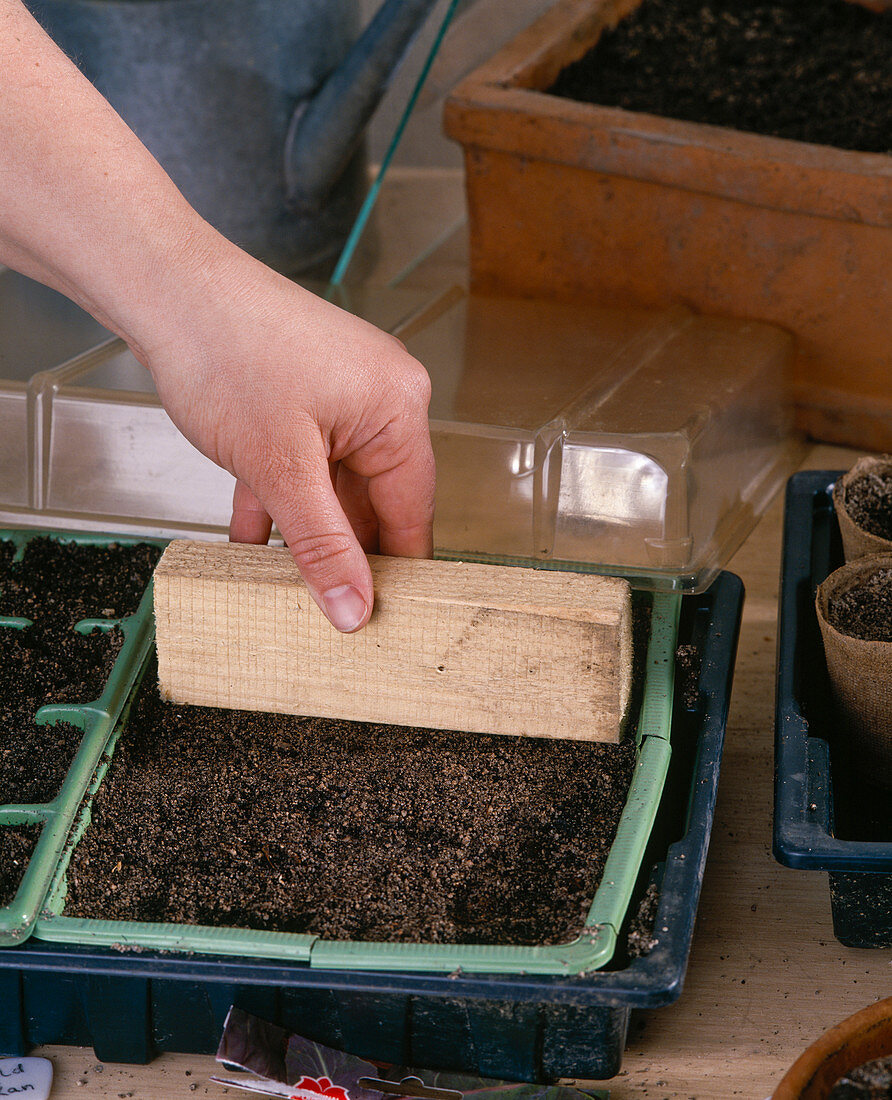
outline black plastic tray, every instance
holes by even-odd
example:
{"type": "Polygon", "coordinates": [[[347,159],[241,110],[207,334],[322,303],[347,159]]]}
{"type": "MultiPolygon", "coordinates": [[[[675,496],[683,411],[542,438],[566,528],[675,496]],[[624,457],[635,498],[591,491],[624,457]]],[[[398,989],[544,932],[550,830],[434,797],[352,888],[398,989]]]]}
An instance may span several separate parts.
{"type": "Polygon", "coordinates": [[[706,593],[683,599],[679,639],[701,655],[696,702],[677,684],[672,733],[673,754],[663,798],[635,894],[637,900],[653,880],[661,894],[653,932],[659,942],[648,956],[631,960],[620,954],[612,968],[571,978],[525,975],[434,975],[310,969],[306,964],[54,945],[33,941],[0,952],[0,1053],[19,1056],[36,1044],[92,1045],[99,1060],[145,1063],[160,1051],[214,1053],[231,1003],[315,1040],[371,1060],[453,1070],[518,1081],[550,1081],[559,1077],[610,1078],[620,1069],[631,1009],[667,1005],[680,996],[687,964],[713,817],[743,599],[742,582],[724,572],[706,593]]]}
{"type": "Polygon", "coordinates": [[[847,758],[846,741],[835,724],[822,643],[814,606],[816,587],[843,562],[842,546],[832,501],[832,488],[841,471],[812,471],[795,474],[787,484],[778,638],[775,745],[774,853],[779,862],[793,868],[828,870],[834,933],[843,944],[854,947],[892,947],[892,796],[857,779],[847,758]]]}

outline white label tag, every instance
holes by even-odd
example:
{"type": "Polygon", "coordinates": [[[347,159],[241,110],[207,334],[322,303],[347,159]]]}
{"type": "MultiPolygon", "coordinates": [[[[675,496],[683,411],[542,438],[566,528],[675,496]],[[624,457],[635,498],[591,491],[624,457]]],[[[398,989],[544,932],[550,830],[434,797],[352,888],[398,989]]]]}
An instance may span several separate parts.
{"type": "Polygon", "coordinates": [[[53,1064],[47,1059],[38,1057],[0,1058],[0,1098],[16,1096],[26,1097],[30,1100],[46,1100],[50,1095],[53,1076],[53,1064]]]}

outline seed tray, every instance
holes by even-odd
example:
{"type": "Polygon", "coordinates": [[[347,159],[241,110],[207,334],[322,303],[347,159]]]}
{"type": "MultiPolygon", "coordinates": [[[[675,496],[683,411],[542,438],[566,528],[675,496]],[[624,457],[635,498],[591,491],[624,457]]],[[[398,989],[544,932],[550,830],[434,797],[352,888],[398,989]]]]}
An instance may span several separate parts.
{"type": "MultiPolygon", "coordinates": [[[[631,785],[603,875],[581,932],[571,943],[554,946],[524,945],[401,943],[327,940],[314,935],[183,924],[76,918],[64,915],[68,866],[77,845],[90,826],[90,806],[88,802],[66,848],[33,934],[53,942],[105,944],[310,962],[311,967],[332,969],[415,970],[424,972],[531,973],[565,975],[598,969],[611,960],[663,790],[671,752],[669,740],[673,699],[674,659],[681,597],[677,594],[655,594],[652,598],[650,639],[645,665],[642,702],[637,731],[637,756],[631,785]]],[[[98,768],[88,796],[99,790],[108,767],[113,767],[115,745],[127,722],[127,707],[98,768]]]]}
{"type": "Polygon", "coordinates": [[[775,734],[774,855],[786,867],[828,871],[834,935],[850,947],[892,947],[892,798],[858,779],[848,760],[846,739],[835,721],[823,649],[814,604],[817,586],[843,562],[843,550],[832,499],[833,484],[843,471],[806,471],[791,477],[786,494],[781,596],[779,618],[775,734]]]}
{"type": "MultiPolygon", "coordinates": [[[[36,711],[35,720],[39,726],[65,721],[83,730],[79,747],[66,777],[55,797],[45,803],[23,802],[0,805],[0,828],[34,825],[40,827],[39,839],[13,899],[0,909],[0,946],[18,943],[30,935],[79,808],[132,687],[137,671],[151,647],[153,636],[151,584],[132,614],[104,618],[99,615],[76,622],[74,629],[82,634],[119,628],[125,639],[99,697],[82,703],[48,701],[36,711]]],[[[164,541],[43,531],[0,530],[0,546],[14,546],[13,561],[21,560],[29,543],[39,537],[92,546],[127,545],[148,542],[163,547],[164,541]]],[[[31,619],[0,614],[0,630],[24,630],[33,623],[31,619]]]]}
{"type": "Polygon", "coordinates": [[[322,1043],[371,1060],[449,1070],[518,1081],[551,1081],[561,1077],[606,1079],[620,1070],[631,1009],[667,1006],[682,993],[713,817],[743,598],[739,578],[724,572],[706,592],[683,598],[678,641],[695,652],[700,668],[694,693],[676,686],[672,725],[672,755],[663,796],[632,899],[631,912],[652,883],[660,891],[651,952],[630,960],[623,949],[628,922],[621,928],[620,947],[608,968],[571,977],[530,974],[501,975],[313,968],[307,963],[49,943],[35,939],[0,952],[0,995],[7,1010],[0,1015],[0,1052],[19,1055],[40,1044],[92,1045],[99,1060],[146,1063],[162,1050],[214,1054],[230,1004],[322,1043]]]}

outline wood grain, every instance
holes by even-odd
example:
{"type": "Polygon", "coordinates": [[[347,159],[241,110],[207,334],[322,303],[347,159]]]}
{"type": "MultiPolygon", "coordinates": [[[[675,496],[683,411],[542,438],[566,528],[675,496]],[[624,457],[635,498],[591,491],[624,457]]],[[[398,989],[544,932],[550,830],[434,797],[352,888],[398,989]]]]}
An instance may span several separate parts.
{"type": "Polygon", "coordinates": [[[513,567],[401,558],[371,557],[377,604],[368,626],[354,635],[334,631],[311,597],[286,549],[181,540],[170,543],[155,573],[155,606],[160,687],[165,698],[184,703],[486,733],[618,742],[624,725],[631,684],[632,652],[631,597],[627,582],[616,578],[513,567]]]}

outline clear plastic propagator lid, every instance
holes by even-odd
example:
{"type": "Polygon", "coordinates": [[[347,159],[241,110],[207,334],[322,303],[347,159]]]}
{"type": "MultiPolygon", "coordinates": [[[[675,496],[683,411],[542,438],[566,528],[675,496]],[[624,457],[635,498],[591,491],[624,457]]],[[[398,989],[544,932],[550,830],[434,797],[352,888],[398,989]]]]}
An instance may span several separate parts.
{"type": "MultiPolygon", "coordinates": [[[[709,585],[797,464],[800,451],[785,393],[793,343],[785,333],[768,325],[701,317],[683,310],[623,311],[553,303],[471,297],[463,293],[363,288],[343,300],[344,306],[401,337],[432,376],[431,426],[438,471],[435,540],[438,551],[454,556],[518,559],[542,565],[571,562],[630,577],[642,589],[696,591],[709,585]]],[[[21,277],[4,272],[0,288],[0,522],[20,526],[50,526],[154,535],[203,534],[222,538],[228,523],[233,480],[197,452],[176,430],[158,402],[149,377],[122,343],[66,310],[75,308],[49,291],[23,289],[21,277]],[[36,294],[25,309],[5,307],[3,297],[36,294]]]]}
{"type": "Polygon", "coordinates": [[[406,341],[409,348],[428,368],[434,381],[430,417],[438,469],[436,546],[451,553],[589,564],[599,571],[628,575],[641,588],[697,591],[710,584],[799,461],[801,446],[793,430],[786,383],[793,351],[790,336],[769,325],[702,317],[678,308],[659,312],[614,310],[536,301],[463,297],[406,341]]]}

